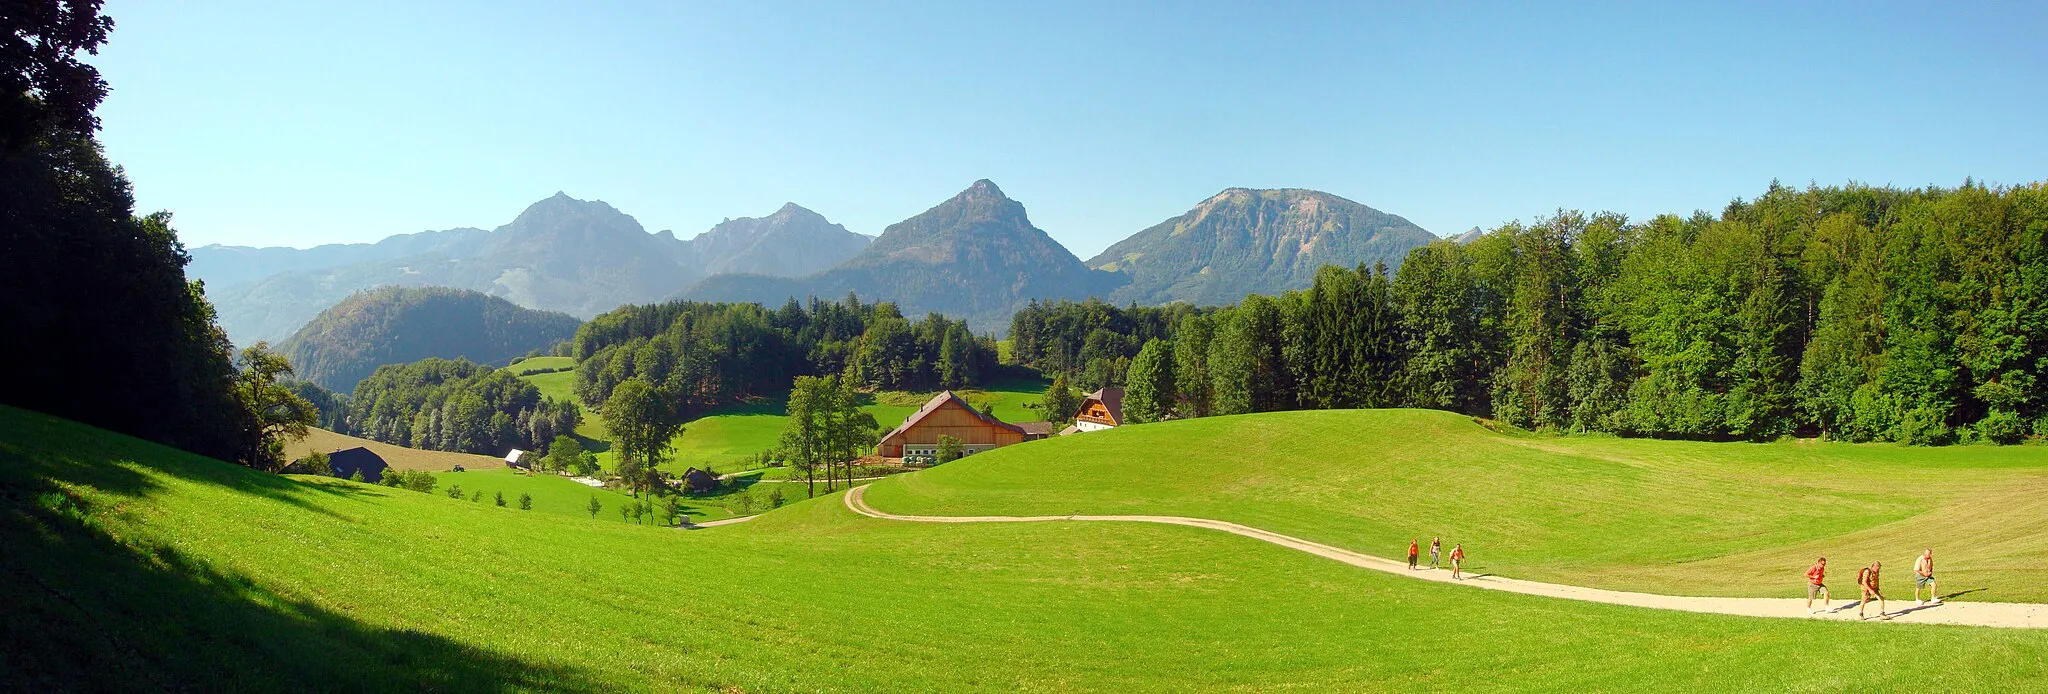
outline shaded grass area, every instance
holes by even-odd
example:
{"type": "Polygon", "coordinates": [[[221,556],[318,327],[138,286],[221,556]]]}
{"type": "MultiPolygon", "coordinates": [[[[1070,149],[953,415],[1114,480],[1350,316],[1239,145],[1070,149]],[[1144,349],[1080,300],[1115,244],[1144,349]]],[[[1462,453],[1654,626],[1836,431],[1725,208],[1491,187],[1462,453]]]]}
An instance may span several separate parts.
{"type": "Polygon", "coordinates": [[[1542,691],[1674,689],[1832,691],[1855,687],[1946,690],[2014,687],[2048,675],[2048,634],[2030,631],[1736,618],[1595,605],[1408,581],[1201,529],[1113,524],[929,525],[863,520],[826,497],[745,524],[696,533],[550,519],[345,481],[270,477],[60,421],[0,407],[0,571],[10,578],[10,617],[0,627],[0,688],[82,688],[785,691],[995,691],[1382,690],[1473,686],[1542,691]],[[1939,652],[1940,667],[1886,667],[1924,658],[1939,652]]]}
{"type": "Polygon", "coordinates": [[[1008,447],[876,486],[867,496],[879,508],[904,514],[1169,514],[1225,519],[1386,557],[1399,557],[1412,537],[1464,543],[1476,569],[1514,577],[1615,589],[1695,595],[1803,596],[1803,570],[1825,553],[1839,575],[1880,559],[1903,578],[1921,548],[1934,547],[1944,592],[1978,588],[1966,600],[2048,602],[2048,451],[2048,447],[1912,448],[1803,441],[1765,444],[1516,436],[1494,433],[1463,416],[1419,409],[1274,413],[1147,424],[1008,447]]]}

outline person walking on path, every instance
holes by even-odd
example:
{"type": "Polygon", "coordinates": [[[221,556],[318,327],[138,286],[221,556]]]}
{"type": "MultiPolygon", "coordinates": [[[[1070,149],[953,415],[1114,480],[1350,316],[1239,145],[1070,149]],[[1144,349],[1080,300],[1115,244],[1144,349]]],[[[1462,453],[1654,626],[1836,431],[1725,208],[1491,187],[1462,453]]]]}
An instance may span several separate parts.
{"type": "Polygon", "coordinates": [[[1430,568],[1433,570],[1440,568],[1441,542],[1440,538],[1433,538],[1432,542],[1429,548],[1430,562],[1430,568]]]}
{"type": "Polygon", "coordinates": [[[1449,557],[1452,569],[1452,578],[1455,580],[1462,580],[1461,569],[1465,555],[1462,549],[1462,543],[1454,545],[1449,557]]]}
{"type": "Polygon", "coordinates": [[[1874,596],[1880,603],[1880,611],[1878,615],[1881,619],[1886,616],[1886,609],[1885,600],[1881,593],[1880,580],[1881,562],[1875,562],[1859,571],[1858,581],[1861,591],[1861,598],[1859,604],[1859,618],[1867,619],[1864,608],[1874,596]]]}
{"type": "Polygon", "coordinates": [[[1927,548],[1921,556],[1917,559],[1914,567],[1915,579],[1915,590],[1914,597],[1917,605],[1923,605],[1929,602],[1936,604],[1941,604],[1934,575],[1932,548],[1927,548]],[[1928,599],[1925,603],[1920,600],[1920,591],[1923,586],[1928,590],[1928,599]]]}
{"type": "Polygon", "coordinates": [[[1417,539],[1411,539],[1411,543],[1408,548],[1407,553],[1407,562],[1409,571],[1418,569],[1418,559],[1419,547],[1417,539]]]}
{"type": "Polygon", "coordinates": [[[1827,559],[1823,556],[1819,558],[1815,564],[1808,569],[1805,576],[1809,579],[1807,605],[1810,614],[1816,614],[1820,611],[1812,609],[1814,599],[1818,594],[1824,608],[1831,600],[1827,588],[1824,583],[1827,559]]]}

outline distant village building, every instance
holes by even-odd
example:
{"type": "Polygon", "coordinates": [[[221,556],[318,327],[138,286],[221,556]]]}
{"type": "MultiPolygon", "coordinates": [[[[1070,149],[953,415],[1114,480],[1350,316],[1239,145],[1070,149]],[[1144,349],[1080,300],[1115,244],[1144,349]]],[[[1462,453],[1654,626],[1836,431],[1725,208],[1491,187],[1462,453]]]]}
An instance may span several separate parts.
{"type": "Polygon", "coordinates": [[[524,461],[528,452],[518,449],[511,449],[504,459],[506,464],[510,467],[524,469],[528,467],[530,463],[524,461]]]}
{"type": "Polygon", "coordinates": [[[1075,432],[1086,432],[1104,430],[1123,425],[1122,404],[1124,392],[1121,387],[1106,387],[1086,396],[1075,416],[1072,428],[1075,432]]]}
{"type": "Polygon", "coordinates": [[[708,493],[716,490],[718,486],[718,479],[708,471],[693,467],[689,467],[684,473],[681,480],[684,490],[693,493],[708,493]]]}
{"type": "Polygon", "coordinates": [[[1055,424],[1048,422],[1022,422],[1015,425],[1023,430],[1027,441],[1047,438],[1055,434],[1055,424]]]}
{"type": "Polygon", "coordinates": [[[1029,434],[1020,426],[1003,422],[970,406],[951,391],[944,391],[935,396],[901,424],[882,438],[877,448],[877,455],[887,458],[922,457],[936,456],[940,436],[949,436],[961,442],[962,455],[975,453],[1042,437],[1029,434]]]}
{"type": "Polygon", "coordinates": [[[381,482],[385,471],[390,468],[387,462],[368,448],[359,446],[329,453],[329,462],[333,475],[340,478],[353,478],[359,473],[363,482],[376,483],[381,482]]]}

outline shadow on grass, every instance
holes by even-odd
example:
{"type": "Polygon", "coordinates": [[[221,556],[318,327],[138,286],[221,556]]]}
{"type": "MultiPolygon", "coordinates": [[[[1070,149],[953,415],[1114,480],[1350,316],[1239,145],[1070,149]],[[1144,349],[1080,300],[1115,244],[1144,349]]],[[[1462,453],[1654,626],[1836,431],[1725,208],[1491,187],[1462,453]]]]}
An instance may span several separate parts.
{"type": "MultiPolygon", "coordinates": [[[[120,497],[137,498],[160,491],[158,483],[128,463],[136,452],[122,441],[100,442],[73,432],[69,456],[35,449],[34,432],[11,432],[0,448],[0,613],[0,691],[260,690],[265,691],[344,690],[497,691],[515,689],[594,691],[604,689],[586,673],[571,667],[534,663],[421,632],[368,625],[314,603],[270,590],[250,576],[221,571],[172,547],[118,540],[103,524],[105,519],[128,511],[120,497]],[[117,497],[84,494],[82,490],[109,492],[117,497]]],[[[351,485],[309,485],[191,456],[150,466],[184,479],[211,483],[308,507],[306,495],[361,493],[351,485]]],[[[163,459],[182,455],[156,448],[163,459]]]]}

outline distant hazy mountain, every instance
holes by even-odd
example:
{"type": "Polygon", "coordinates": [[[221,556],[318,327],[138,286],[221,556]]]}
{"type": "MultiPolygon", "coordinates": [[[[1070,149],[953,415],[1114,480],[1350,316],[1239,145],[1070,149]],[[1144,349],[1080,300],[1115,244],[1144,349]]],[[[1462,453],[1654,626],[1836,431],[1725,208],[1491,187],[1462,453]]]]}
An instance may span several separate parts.
{"type": "Polygon", "coordinates": [[[705,275],[740,273],[790,277],[809,275],[836,266],[866,248],[874,239],[848,230],[816,213],[789,202],[768,217],[730,219],[688,240],[687,244],[700,272],[705,275]]]}
{"type": "Polygon", "coordinates": [[[203,280],[229,337],[239,344],[287,337],[322,310],[359,290],[381,286],[445,286],[480,291],[528,307],[587,317],[627,304],[655,301],[675,294],[706,275],[704,267],[792,277],[809,274],[844,261],[872,241],[791,203],[769,217],[730,220],[691,240],[678,240],[671,231],[649,234],[635,219],[600,201],[582,201],[560,193],[529,206],[516,220],[492,231],[461,229],[394,236],[374,244],[327,245],[309,249],[208,246],[193,250],[187,275],[203,280]]]}
{"type": "Polygon", "coordinates": [[[952,198],[923,213],[892,225],[851,259],[827,271],[797,279],[772,278],[756,274],[713,275],[683,294],[685,298],[716,301],[752,301],[774,306],[791,297],[817,296],[834,299],[853,291],[864,299],[896,302],[907,316],[934,311],[969,320],[978,331],[1006,329],[1011,313],[1033,299],[1081,298],[1107,291],[1117,279],[1113,275],[1090,271],[1072,254],[1029,221],[1022,205],[1006,197],[994,183],[982,179],[952,198]]]}
{"type": "Polygon", "coordinates": [[[186,269],[188,276],[205,280],[210,289],[232,287],[283,272],[322,269],[437,252],[463,255],[471,252],[484,241],[489,232],[475,228],[460,228],[450,230],[394,235],[376,243],[330,244],[310,248],[226,246],[215,244],[188,250],[191,260],[186,269]]]}
{"type": "Polygon", "coordinates": [[[1479,227],[1475,226],[1465,232],[1448,238],[1452,242],[1458,244],[1468,244],[1482,237],[1484,233],[1479,227]]]}
{"type": "Polygon", "coordinates": [[[351,392],[355,384],[381,365],[413,362],[430,357],[465,358],[478,363],[500,363],[573,337],[581,321],[566,314],[524,309],[506,300],[473,291],[434,287],[422,288],[387,287],[353,294],[322,313],[276,348],[294,364],[296,377],[338,392],[351,392]]]}
{"type": "Polygon", "coordinates": [[[1397,266],[1410,250],[1438,238],[1402,218],[1328,193],[1301,189],[1260,190],[1231,187],[1185,213],[1132,235],[1087,262],[1088,267],[1124,274],[1130,281],[1108,296],[1114,303],[1156,304],[1183,301],[1205,306],[1236,303],[1250,293],[1269,294],[1310,286],[1317,269],[1324,265],[1354,266],[1385,261],[1390,268],[1397,266]]]}

